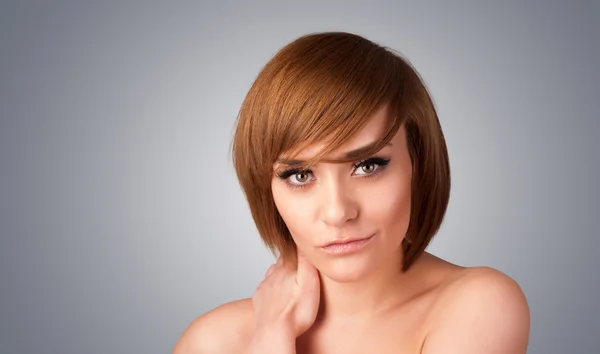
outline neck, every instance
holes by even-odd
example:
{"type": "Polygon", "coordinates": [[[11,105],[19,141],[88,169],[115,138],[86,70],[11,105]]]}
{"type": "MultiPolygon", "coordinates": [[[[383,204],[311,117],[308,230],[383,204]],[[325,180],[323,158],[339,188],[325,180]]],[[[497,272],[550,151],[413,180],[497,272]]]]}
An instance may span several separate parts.
{"type": "Polygon", "coordinates": [[[353,318],[358,319],[371,318],[382,313],[410,297],[414,291],[415,285],[413,279],[414,267],[405,272],[401,271],[401,262],[396,259],[384,262],[374,271],[352,281],[344,282],[336,281],[321,273],[321,299],[318,320],[325,323],[332,319],[342,319],[346,321],[353,318]]]}

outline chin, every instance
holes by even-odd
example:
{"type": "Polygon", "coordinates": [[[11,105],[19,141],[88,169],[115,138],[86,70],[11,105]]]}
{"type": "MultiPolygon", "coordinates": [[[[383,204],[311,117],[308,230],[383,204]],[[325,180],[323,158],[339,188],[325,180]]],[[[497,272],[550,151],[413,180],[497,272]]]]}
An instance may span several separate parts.
{"type": "Polygon", "coordinates": [[[360,255],[361,257],[355,257],[359,255],[353,255],[354,256],[336,257],[328,257],[322,261],[318,269],[322,275],[336,282],[353,282],[361,280],[373,274],[377,268],[377,263],[369,257],[365,257],[365,255],[360,255]]]}

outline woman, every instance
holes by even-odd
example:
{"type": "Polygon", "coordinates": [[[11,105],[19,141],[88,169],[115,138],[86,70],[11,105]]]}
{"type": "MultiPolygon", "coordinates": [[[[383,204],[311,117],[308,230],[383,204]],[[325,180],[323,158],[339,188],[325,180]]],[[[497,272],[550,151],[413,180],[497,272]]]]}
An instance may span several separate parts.
{"type": "Polygon", "coordinates": [[[443,354],[526,353],[529,333],[529,312],[525,297],[517,283],[499,271],[486,267],[459,267],[424,251],[442,223],[450,193],[450,176],[446,145],[432,100],[417,73],[406,60],[388,49],[357,35],[336,32],[305,35],[282,48],[263,69],[250,90],[240,110],[233,145],[234,166],[263,242],[280,258],[270,268],[252,298],[225,304],[196,319],[185,332],[176,346],[174,353],[412,353],[443,354]]]}

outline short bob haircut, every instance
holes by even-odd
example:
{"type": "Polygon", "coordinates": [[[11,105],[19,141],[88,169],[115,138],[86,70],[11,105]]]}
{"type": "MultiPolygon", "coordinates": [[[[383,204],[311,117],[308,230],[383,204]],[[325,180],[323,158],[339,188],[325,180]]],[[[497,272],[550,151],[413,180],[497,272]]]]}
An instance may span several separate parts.
{"type": "MultiPolygon", "coordinates": [[[[450,171],[446,144],[432,99],[419,75],[409,62],[393,51],[358,35],[342,32],[325,32],[305,35],[284,46],[262,69],[248,92],[239,112],[231,148],[234,167],[242,189],[247,199],[253,219],[264,243],[275,256],[278,252],[285,262],[296,259],[296,246],[274,202],[271,188],[274,164],[280,158],[292,160],[297,153],[316,142],[326,145],[318,154],[298,167],[309,168],[350,139],[366,125],[371,116],[386,104],[390,105],[390,114],[385,131],[379,142],[360,156],[353,157],[352,161],[364,159],[382,149],[404,123],[408,148],[412,163],[411,212],[408,229],[402,244],[403,259],[402,270],[406,271],[424,251],[440,227],[448,205],[450,190],[450,171]]],[[[341,164],[350,160],[336,160],[341,164]]]]}

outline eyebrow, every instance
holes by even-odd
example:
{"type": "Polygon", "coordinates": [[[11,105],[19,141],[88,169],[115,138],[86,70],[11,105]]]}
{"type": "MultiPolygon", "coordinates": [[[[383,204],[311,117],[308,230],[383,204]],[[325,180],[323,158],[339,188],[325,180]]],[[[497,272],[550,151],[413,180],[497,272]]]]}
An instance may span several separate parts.
{"type": "MultiPolygon", "coordinates": [[[[346,159],[352,159],[363,154],[374,146],[379,142],[375,141],[364,146],[347,152],[344,155],[346,159]]],[[[301,165],[307,161],[301,160],[295,160],[279,159],[275,161],[278,164],[283,164],[291,166],[294,165],[301,165]]],[[[391,141],[384,146],[392,146],[391,141]]]]}

